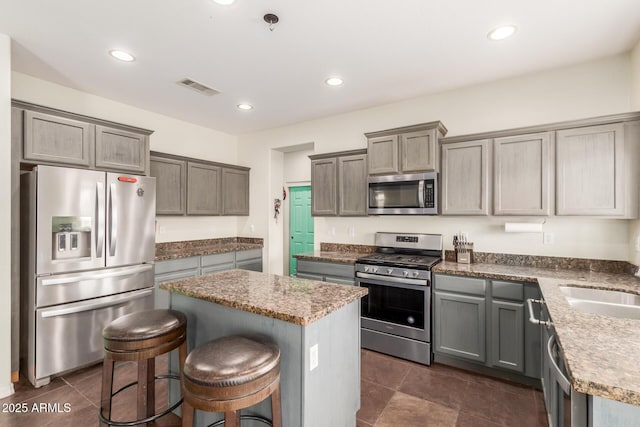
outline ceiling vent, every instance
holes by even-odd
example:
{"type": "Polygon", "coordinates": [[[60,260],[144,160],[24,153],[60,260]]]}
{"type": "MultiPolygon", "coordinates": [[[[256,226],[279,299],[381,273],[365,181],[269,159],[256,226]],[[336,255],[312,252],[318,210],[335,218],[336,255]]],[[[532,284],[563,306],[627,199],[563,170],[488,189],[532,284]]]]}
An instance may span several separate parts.
{"type": "Polygon", "coordinates": [[[201,83],[188,78],[186,78],[176,82],[180,85],[191,89],[197,91],[197,92],[207,96],[212,96],[220,93],[220,92],[201,83]]]}

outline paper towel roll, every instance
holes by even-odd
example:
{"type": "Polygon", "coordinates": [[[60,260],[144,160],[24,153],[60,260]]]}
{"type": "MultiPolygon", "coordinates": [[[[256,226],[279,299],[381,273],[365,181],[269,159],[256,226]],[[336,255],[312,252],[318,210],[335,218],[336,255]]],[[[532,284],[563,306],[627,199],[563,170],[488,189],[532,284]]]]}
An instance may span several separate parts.
{"type": "Polygon", "coordinates": [[[542,233],[542,223],[505,223],[505,232],[509,232],[542,233]]]}

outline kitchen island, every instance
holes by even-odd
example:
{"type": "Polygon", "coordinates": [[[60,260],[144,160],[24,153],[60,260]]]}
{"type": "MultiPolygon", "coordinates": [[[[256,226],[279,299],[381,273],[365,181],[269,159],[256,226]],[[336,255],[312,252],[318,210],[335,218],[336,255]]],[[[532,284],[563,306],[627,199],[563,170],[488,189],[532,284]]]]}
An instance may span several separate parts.
{"type": "MultiPolygon", "coordinates": [[[[162,284],[161,288],[171,292],[170,307],[186,314],[188,320],[187,335],[189,350],[210,340],[233,334],[258,334],[270,337],[279,346],[281,353],[281,382],[283,427],[355,426],[356,414],[360,406],[360,298],[366,295],[367,289],[243,270],[231,270],[162,284]]],[[[223,418],[221,414],[208,414],[197,410],[196,425],[203,426],[223,418]]],[[[242,411],[270,417],[269,400],[242,411]]],[[[178,390],[177,385],[171,384],[170,401],[176,401],[178,390]]],[[[171,359],[171,371],[177,372],[176,358],[171,359]]]]}

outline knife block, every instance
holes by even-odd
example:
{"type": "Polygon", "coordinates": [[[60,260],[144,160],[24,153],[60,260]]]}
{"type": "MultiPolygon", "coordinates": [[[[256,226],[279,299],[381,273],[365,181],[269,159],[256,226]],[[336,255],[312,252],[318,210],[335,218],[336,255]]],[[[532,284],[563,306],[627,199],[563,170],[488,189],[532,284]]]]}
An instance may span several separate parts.
{"type": "Polygon", "coordinates": [[[455,246],[456,262],[463,264],[468,264],[472,263],[473,255],[473,243],[466,243],[460,244],[455,246]]]}

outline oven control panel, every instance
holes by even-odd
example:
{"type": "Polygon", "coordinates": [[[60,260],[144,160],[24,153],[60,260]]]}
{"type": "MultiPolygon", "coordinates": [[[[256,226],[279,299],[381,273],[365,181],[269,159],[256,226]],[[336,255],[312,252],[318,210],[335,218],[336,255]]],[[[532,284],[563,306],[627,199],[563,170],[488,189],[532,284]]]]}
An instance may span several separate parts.
{"type": "MultiPolygon", "coordinates": [[[[392,277],[430,281],[431,275],[430,270],[423,270],[407,268],[371,265],[356,263],[356,273],[364,273],[370,275],[367,277],[380,276],[380,280],[384,280],[384,277],[392,277]]],[[[426,283],[427,286],[430,283],[426,283]]]]}

